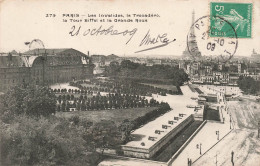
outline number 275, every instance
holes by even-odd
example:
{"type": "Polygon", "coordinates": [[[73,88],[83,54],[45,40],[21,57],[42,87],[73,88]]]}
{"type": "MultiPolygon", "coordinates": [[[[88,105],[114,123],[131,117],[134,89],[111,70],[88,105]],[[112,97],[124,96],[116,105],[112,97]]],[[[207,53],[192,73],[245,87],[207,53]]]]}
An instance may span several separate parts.
{"type": "Polygon", "coordinates": [[[55,17],[57,15],[55,14],[46,14],[46,17],[55,17]]]}

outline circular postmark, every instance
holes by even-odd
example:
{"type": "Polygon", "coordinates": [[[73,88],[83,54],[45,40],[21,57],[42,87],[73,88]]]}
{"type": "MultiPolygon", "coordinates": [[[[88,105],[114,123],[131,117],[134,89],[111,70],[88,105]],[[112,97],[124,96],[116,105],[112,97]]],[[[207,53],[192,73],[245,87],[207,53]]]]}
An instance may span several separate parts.
{"type": "Polygon", "coordinates": [[[211,57],[215,57],[219,60],[223,62],[226,62],[232,58],[236,52],[238,44],[238,41],[236,32],[234,26],[226,20],[218,16],[204,16],[195,21],[191,27],[187,36],[187,47],[192,59],[197,60],[203,58],[203,56],[211,57]],[[214,19],[214,24],[213,25],[209,25],[209,21],[210,19],[214,19]],[[224,26],[226,27],[222,30],[223,25],[224,26]]]}

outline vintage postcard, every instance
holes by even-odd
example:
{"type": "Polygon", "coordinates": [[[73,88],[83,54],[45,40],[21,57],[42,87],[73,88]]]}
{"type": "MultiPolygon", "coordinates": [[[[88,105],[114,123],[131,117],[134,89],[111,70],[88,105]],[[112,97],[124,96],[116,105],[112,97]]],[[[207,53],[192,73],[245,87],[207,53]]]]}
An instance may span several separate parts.
{"type": "Polygon", "coordinates": [[[6,166],[21,165],[54,166],[59,165],[72,166],[260,166],[260,0],[105,0],[0,0],[0,165],[6,166]]]}

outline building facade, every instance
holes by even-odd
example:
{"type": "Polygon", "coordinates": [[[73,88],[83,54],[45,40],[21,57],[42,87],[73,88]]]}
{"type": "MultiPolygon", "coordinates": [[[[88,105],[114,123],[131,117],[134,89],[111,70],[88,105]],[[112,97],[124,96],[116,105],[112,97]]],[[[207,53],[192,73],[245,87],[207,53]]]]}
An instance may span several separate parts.
{"type": "Polygon", "coordinates": [[[10,87],[20,84],[50,85],[52,84],[72,81],[75,80],[84,79],[92,77],[93,73],[93,68],[94,66],[91,62],[89,56],[81,52],[71,48],[72,49],[37,49],[28,51],[22,54],[0,54],[0,91],[4,92],[10,87]]]}

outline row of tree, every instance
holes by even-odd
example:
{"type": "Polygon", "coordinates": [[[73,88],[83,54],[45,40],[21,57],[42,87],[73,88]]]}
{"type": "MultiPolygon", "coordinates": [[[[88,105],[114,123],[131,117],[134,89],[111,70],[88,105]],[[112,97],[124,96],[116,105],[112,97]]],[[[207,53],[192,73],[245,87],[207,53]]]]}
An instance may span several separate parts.
{"type": "Polygon", "coordinates": [[[67,93],[82,94],[90,94],[94,92],[92,91],[83,90],[75,89],[69,89],[65,88],[59,89],[60,88],[56,89],[57,88],[53,89],[49,89],[55,93],[67,93]]]}
{"type": "Polygon", "coordinates": [[[126,94],[147,96],[151,96],[152,93],[157,94],[164,95],[165,97],[166,93],[171,94],[182,94],[182,93],[178,85],[176,91],[172,90],[168,90],[163,88],[160,88],[150,85],[143,84],[134,80],[121,79],[111,80],[105,82],[95,79],[93,79],[89,85],[90,86],[86,85],[79,83],[81,82],[75,82],[70,85],[72,85],[79,88],[81,93],[86,94],[91,94],[88,92],[92,92],[91,90],[95,91],[96,92],[102,92],[117,93],[126,94]],[[94,85],[94,87],[88,87],[91,86],[94,85]]]}
{"type": "Polygon", "coordinates": [[[69,111],[71,107],[79,111],[94,110],[116,109],[136,108],[139,107],[149,107],[158,106],[159,104],[160,103],[152,98],[148,103],[148,100],[138,95],[119,94],[115,93],[117,94],[108,94],[107,96],[103,96],[97,95],[98,96],[93,96],[90,98],[81,95],[79,98],[75,97],[71,97],[68,94],[66,98],[64,94],[62,98],[60,94],[58,97],[57,111],[69,111]]]}
{"type": "Polygon", "coordinates": [[[166,103],[162,102],[159,108],[147,113],[143,116],[142,116],[130,121],[127,119],[122,122],[119,127],[119,128],[122,133],[122,141],[125,143],[131,140],[131,131],[136,129],[140,127],[140,126],[145,124],[155,119],[161,115],[166,113],[167,112],[171,110],[171,109],[168,103],[166,103]]]}
{"type": "Polygon", "coordinates": [[[189,79],[187,74],[184,70],[177,67],[166,65],[159,65],[147,66],[144,64],[140,64],[132,62],[129,60],[123,60],[120,65],[118,62],[111,62],[109,66],[105,68],[105,75],[111,77],[125,77],[138,78],[145,79],[143,78],[156,79],[158,80],[163,79],[170,79],[172,84],[176,86],[180,86],[184,84],[183,83],[188,81],[189,79]]]}

